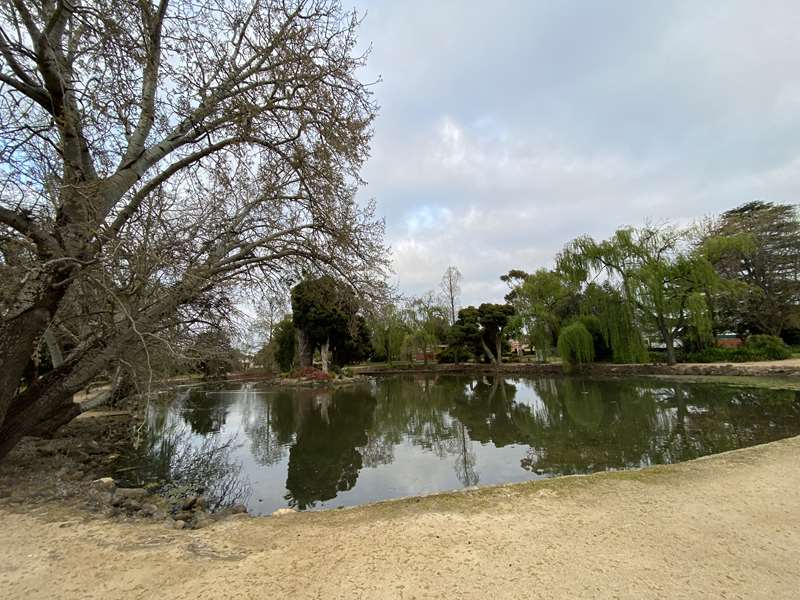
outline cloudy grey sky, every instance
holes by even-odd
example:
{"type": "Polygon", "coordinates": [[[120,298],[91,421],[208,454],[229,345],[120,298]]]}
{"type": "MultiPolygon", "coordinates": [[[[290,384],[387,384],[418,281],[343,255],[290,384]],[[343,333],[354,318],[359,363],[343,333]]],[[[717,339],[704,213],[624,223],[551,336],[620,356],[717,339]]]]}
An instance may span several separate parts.
{"type": "Polygon", "coordinates": [[[364,78],[382,77],[374,89],[381,109],[375,128],[372,156],[362,173],[369,184],[362,195],[376,198],[393,249],[395,270],[401,290],[412,295],[435,287],[448,264],[458,265],[463,274],[463,304],[501,299],[506,290],[497,277],[511,268],[533,269],[551,265],[554,253],[576,235],[608,236],[618,225],[670,220],[685,222],[756,199],[797,203],[800,169],[800,5],[797,1],[554,1],[359,1],[356,7],[367,12],[360,39],[374,48],[364,78]]]}

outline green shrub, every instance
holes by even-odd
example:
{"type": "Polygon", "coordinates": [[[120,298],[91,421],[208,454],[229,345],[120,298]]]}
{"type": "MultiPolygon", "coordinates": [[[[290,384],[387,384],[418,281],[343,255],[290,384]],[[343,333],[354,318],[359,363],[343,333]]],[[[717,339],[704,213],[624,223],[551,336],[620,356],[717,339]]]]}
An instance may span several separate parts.
{"type": "Polygon", "coordinates": [[[289,371],[293,368],[295,360],[295,355],[297,351],[297,341],[295,328],[290,317],[286,317],[276,326],[270,343],[275,361],[283,372],[289,371]]]}
{"type": "Polygon", "coordinates": [[[449,346],[437,354],[436,358],[438,363],[447,364],[460,363],[466,361],[473,356],[462,347],[456,346],[449,346]]]}
{"type": "Polygon", "coordinates": [[[765,335],[754,335],[749,338],[743,347],[737,348],[712,347],[696,352],[686,353],[683,359],[686,362],[708,363],[717,362],[751,362],[771,360],[781,360],[791,357],[791,350],[777,337],[765,335]]]}
{"type": "Polygon", "coordinates": [[[579,367],[594,360],[594,339],[584,324],[578,321],[571,324],[563,328],[559,336],[557,344],[558,351],[566,369],[568,370],[575,366],[579,367]]]}
{"type": "Polygon", "coordinates": [[[782,339],[776,336],[766,335],[752,335],[746,340],[745,348],[764,356],[766,360],[783,360],[791,357],[791,350],[782,339]]]}
{"type": "Polygon", "coordinates": [[[765,360],[763,356],[745,348],[731,348],[711,347],[700,351],[687,353],[685,354],[682,362],[699,363],[730,362],[745,362],[765,360]]]}

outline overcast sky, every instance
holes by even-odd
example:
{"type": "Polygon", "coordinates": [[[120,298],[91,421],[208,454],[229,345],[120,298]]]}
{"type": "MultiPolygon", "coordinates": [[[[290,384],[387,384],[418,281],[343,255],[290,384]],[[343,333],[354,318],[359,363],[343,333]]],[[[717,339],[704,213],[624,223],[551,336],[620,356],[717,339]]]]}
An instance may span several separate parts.
{"type": "Polygon", "coordinates": [[[583,233],[607,237],[618,225],[667,220],[685,222],[757,199],[796,203],[800,171],[800,9],[798,1],[688,2],[650,1],[503,2],[364,1],[355,5],[368,13],[361,29],[361,41],[374,47],[364,78],[383,78],[374,89],[381,108],[375,127],[372,156],[362,173],[369,184],[361,194],[375,198],[386,224],[400,290],[413,295],[435,287],[448,264],[456,265],[464,273],[462,304],[501,300],[505,290],[498,277],[512,267],[530,270],[552,265],[552,258],[565,242],[583,233]]]}

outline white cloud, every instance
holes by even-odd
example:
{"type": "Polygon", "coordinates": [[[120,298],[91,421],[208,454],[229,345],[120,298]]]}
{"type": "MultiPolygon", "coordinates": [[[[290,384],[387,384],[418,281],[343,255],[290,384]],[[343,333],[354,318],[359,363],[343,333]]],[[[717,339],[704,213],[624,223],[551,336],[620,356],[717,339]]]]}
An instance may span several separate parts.
{"type": "Polygon", "coordinates": [[[363,36],[375,48],[366,78],[381,72],[385,81],[375,89],[382,110],[377,122],[372,156],[363,173],[370,184],[364,194],[375,197],[384,216],[401,287],[412,294],[436,287],[445,267],[455,263],[464,273],[464,301],[500,300],[505,292],[497,277],[509,269],[546,267],[565,242],[580,234],[608,236],[617,226],[669,219],[684,222],[755,199],[795,202],[800,178],[800,35],[800,12],[794,2],[673,2],[667,3],[503,2],[492,3],[370,3],[363,36]]]}

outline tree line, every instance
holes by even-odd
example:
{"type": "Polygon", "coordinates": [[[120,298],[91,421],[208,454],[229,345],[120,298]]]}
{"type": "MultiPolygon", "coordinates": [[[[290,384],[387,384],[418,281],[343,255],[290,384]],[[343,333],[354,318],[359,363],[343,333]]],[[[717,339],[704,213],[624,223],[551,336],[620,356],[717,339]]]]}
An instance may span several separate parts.
{"type": "Polygon", "coordinates": [[[502,304],[487,303],[456,309],[461,276],[457,268],[449,267],[442,280],[442,294],[428,293],[400,304],[385,305],[371,323],[375,358],[390,361],[414,358],[408,349],[423,350],[435,348],[438,362],[484,361],[499,364],[514,344],[516,353],[529,352],[542,362],[557,354],[568,367],[596,361],[631,363],[659,360],[672,364],[680,360],[702,361],[780,359],[791,355],[786,343],[800,343],[800,223],[796,206],[763,202],[752,202],[684,228],[669,223],[621,228],[606,240],[583,236],[570,241],[554,259],[554,268],[529,272],[514,268],[499,278],[510,288],[502,304]],[[720,348],[719,336],[731,337],[740,348],[720,348]]]}
{"type": "MultiPolygon", "coordinates": [[[[755,203],[727,213],[697,240],[675,228],[626,229],[602,243],[582,237],[560,255],[556,269],[542,273],[509,272],[510,296],[505,303],[458,308],[459,270],[449,268],[439,292],[404,300],[387,300],[389,256],[374,205],[355,200],[377,110],[369,85],[357,77],[367,58],[356,52],[359,19],[336,0],[265,0],[209,5],[182,0],[110,4],[102,12],[84,1],[31,3],[20,0],[0,6],[0,404],[0,459],[25,435],[48,434],[79,414],[72,396],[100,377],[110,378],[115,397],[148,390],[152,381],[189,368],[224,372],[220,359],[244,325],[238,306],[249,296],[280,297],[286,289],[311,279],[336,288],[334,295],[322,292],[324,311],[316,309],[314,288],[301,293],[290,323],[296,348],[282,349],[299,366],[318,353],[322,363],[341,364],[361,358],[502,361],[510,340],[525,339],[544,355],[555,345],[580,361],[609,354],[616,360],[641,357],[640,339],[655,332],[665,339],[669,360],[675,360],[675,340],[690,348],[706,349],[715,330],[788,337],[797,328],[797,219],[794,207],[755,203]],[[593,355],[582,327],[593,336],[593,355]]],[[[272,321],[269,339],[290,326],[272,321]]]]}

